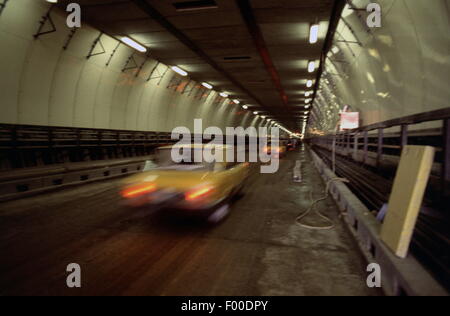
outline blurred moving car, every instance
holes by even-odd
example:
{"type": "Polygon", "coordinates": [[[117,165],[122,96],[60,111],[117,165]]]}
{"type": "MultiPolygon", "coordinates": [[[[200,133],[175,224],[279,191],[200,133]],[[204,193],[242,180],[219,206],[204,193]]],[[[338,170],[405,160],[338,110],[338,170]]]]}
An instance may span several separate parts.
{"type": "Polygon", "coordinates": [[[273,155],[273,156],[278,158],[282,158],[286,155],[287,149],[286,145],[284,144],[286,143],[281,140],[280,139],[278,146],[273,145],[272,142],[269,141],[265,147],[264,146],[264,151],[266,154],[273,155]]]}
{"type": "Polygon", "coordinates": [[[177,145],[158,148],[155,163],[148,160],[143,172],[125,179],[122,183],[121,195],[129,206],[142,206],[146,205],[176,210],[184,214],[206,217],[209,222],[215,223],[224,219],[229,212],[229,205],[230,199],[241,191],[249,174],[249,163],[226,162],[226,150],[236,150],[230,146],[220,145],[177,145]],[[200,154],[207,147],[216,151],[223,151],[224,162],[194,162],[195,154],[200,154]],[[182,152],[185,157],[178,163],[173,161],[171,155],[172,149],[182,152]]]}

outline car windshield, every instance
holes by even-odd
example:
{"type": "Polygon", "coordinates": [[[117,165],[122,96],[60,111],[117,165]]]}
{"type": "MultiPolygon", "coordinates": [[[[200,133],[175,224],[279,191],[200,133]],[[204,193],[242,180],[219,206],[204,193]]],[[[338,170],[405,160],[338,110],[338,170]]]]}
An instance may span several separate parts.
{"type": "Polygon", "coordinates": [[[202,149],[198,149],[186,150],[182,151],[184,156],[181,162],[175,162],[172,158],[171,154],[172,148],[161,148],[157,150],[156,159],[157,169],[164,169],[181,170],[204,171],[214,171],[214,163],[202,162],[194,162],[194,156],[197,151],[201,151],[202,149]]]}

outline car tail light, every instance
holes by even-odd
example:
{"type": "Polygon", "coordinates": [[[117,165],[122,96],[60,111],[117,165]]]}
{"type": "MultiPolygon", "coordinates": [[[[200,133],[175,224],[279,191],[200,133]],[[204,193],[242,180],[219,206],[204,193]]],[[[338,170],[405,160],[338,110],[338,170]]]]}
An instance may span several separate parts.
{"type": "Polygon", "coordinates": [[[153,183],[145,183],[133,186],[126,189],[121,192],[122,197],[127,198],[133,198],[141,195],[150,193],[156,191],[156,185],[153,183]]]}
{"type": "Polygon", "coordinates": [[[198,200],[207,196],[213,192],[214,188],[210,186],[205,186],[207,187],[200,187],[186,193],[185,194],[185,200],[188,201],[194,201],[198,200]]]}

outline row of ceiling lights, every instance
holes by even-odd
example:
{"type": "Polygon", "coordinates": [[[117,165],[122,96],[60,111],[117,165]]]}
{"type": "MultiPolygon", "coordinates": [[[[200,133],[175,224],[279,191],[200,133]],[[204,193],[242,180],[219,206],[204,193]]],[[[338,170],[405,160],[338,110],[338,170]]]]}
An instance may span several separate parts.
{"type": "MultiPolygon", "coordinates": [[[[147,48],[129,37],[125,36],[120,38],[120,41],[130,47],[142,53],[147,53],[147,48]]],[[[317,42],[318,36],[318,25],[311,26],[310,39],[310,43],[314,43],[317,42]]],[[[189,73],[177,66],[172,66],[171,69],[177,73],[182,76],[188,76],[189,73]]],[[[315,68],[315,61],[310,61],[308,67],[308,72],[314,72],[315,68]]],[[[278,127],[280,127],[284,130],[291,134],[293,134],[284,128],[279,124],[271,119],[268,119],[268,122],[273,124],[278,127]]],[[[204,81],[201,85],[208,89],[213,89],[212,85],[204,81]]],[[[229,94],[225,92],[222,92],[218,94],[225,98],[229,98],[229,94]]],[[[308,80],[307,87],[311,87],[313,83],[312,80],[308,80]]],[[[52,3],[57,3],[59,0],[46,0],[47,2],[52,3]]],[[[233,102],[238,105],[242,102],[234,98],[233,102]]],[[[249,107],[246,105],[242,105],[243,110],[248,110],[249,107]]],[[[259,117],[259,112],[255,111],[254,110],[253,114],[259,117]]],[[[264,121],[267,117],[263,115],[261,117],[264,121]]]]}
{"type": "MultiPolygon", "coordinates": [[[[310,44],[314,44],[318,42],[319,28],[319,24],[315,23],[310,26],[309,42],[310,44]]],[[[305,95],[305,108],[308,110],[312,101],[311,97],[313,93],[312,91],[306,91],[304,95],[305,95]]],[[[316,62],[314,61],[309,61],[308,64],[307,68],[309,73],[313,73],[316,69],[316,62]]],[[[302,115],[303,121],[303,133],[301,134],[304,134],[305,129],[308,118],[309,110],[307,111],[305,111],[303,117],[302,115]]],[[[307,80],[306,85],[307,88],[312,88],[313,84],[313,80],[307,80]]]]}

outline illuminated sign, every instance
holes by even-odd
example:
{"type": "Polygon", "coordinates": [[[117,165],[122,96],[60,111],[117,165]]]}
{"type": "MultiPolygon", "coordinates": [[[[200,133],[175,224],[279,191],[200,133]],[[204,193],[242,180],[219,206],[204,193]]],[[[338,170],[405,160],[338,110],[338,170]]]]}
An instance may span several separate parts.
{"type": "Polygon", "coordinates": [[[341,130],[348,129],[355,129],[359,127],[359,112],[343,112],[339,115],[341,115],[341,130]]]}

